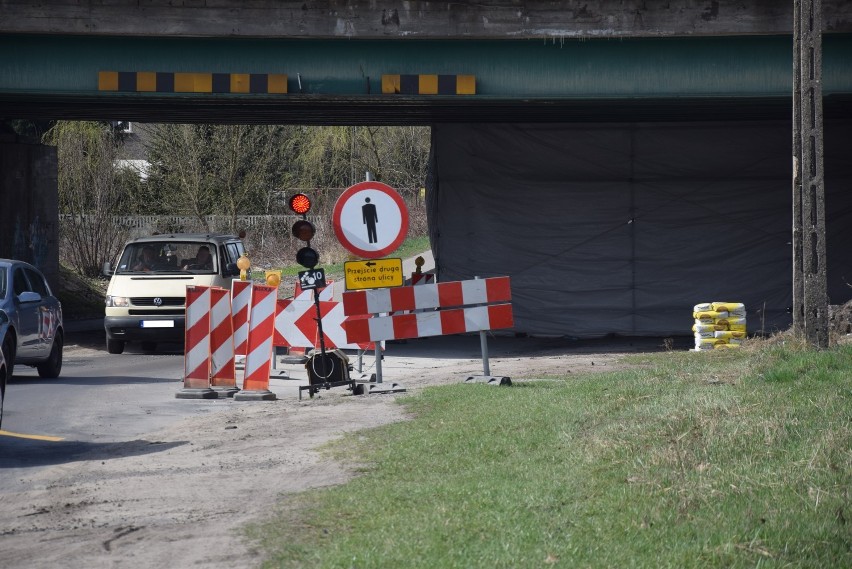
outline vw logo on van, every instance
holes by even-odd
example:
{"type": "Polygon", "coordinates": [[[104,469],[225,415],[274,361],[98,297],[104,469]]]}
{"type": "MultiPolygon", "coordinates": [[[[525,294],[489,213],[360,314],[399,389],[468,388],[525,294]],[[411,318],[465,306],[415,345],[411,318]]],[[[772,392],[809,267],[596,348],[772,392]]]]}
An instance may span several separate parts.
{"type": "Polygon", "coordinates": [[[163,303],[163,301],[161,297],[155,297],[153,300],[154,305],[158,307],[162,305],[163,303]]]}

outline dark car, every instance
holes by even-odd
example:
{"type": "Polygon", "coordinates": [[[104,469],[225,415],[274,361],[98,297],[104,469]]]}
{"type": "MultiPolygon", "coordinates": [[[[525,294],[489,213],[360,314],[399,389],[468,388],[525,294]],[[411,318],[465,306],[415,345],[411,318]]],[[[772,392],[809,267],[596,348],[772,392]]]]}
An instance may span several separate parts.
{"type": "Polygon", "coordinates": [[[18,260],[0,259],[0,308],[8,317],[8,329],[2,339],[2,349],[7,365],[6,379],[11,378],[15,364],[23,364],[36,367],[40,376],[46,378],[54,378],[59,376],[62,366],[64,333],[61,303],[53,294],[43,274],[32,265],[18,260]]]}
{"type": "MultiPolygon", "coordinates": [[[[0,350],[0,427],[2,427],[3,404],[5,399],[5,394],[7,383],[7,368],[3,350],[0,350]]],[[[0,309],[0,344],[1,346],[8,329],[9,320],[7,315],[0,309]]]]}

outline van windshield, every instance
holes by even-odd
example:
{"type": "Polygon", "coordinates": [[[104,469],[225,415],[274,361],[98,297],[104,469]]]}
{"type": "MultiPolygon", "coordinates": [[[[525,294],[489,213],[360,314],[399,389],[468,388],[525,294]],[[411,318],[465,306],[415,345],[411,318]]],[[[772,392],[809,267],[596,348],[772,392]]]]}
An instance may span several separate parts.
{"type": "Polygon", "coordinates": [[[207,274],[216,273],[218,269],[215,243],[163,241],[164,242],[148,241],[137,243],[131,243],[125,249],[116,268],[116,273],[182,273],[207,274]]]}

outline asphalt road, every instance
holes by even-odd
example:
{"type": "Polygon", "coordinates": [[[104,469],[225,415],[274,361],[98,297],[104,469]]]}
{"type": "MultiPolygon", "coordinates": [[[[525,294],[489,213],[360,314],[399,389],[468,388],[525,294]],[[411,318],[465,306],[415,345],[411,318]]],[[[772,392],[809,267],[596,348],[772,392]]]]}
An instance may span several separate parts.
{"type": "MultiPolygon", "coordinates": [[[[7,390],[0,443],[0,493],[25,490],[22,473],[30,475],[44,467],[71,463],[83,455],[90,461],[95,455],[109,461],[118,445],[127,453],[127,444],[138,440],[139,453],[154,452],[145,436],[185,418],[213,413],[246,404],[227,399],[201,400],[175,398],[183,383],[183,350],[181,345],[164,345],[154,354],[142,353],[137,345],[130,344],[123,355],[108,355],[101,322],[67,324],[67,340],[62,373],[58,379],[41,379],[34,368],[18,366],[7,390]]],[[[463,373],[481,373],[481,352],[478,336],[428,338],[389,346],[384,366],[386,383],[396,381],[415,382],[423,369],[435,368],[439,361],[453,369],[464,366],[463,373]]],[[[660,349],[660,339],[607,340],[582,342],[563,339],[521,339],[501,337],[489,339],[492,356],[523,360],[533,351],[543,355],[562,353],[567,347],[571,352],[597,354],[617,350],[627,351],[660,349]]],[[[299,387],[309,384],[304,366],[280,364],[276,366],[288,376],[270,379],[270,388],[280,399],[299,397],[299,387]]],[[[375,359],[368,353],[360,370],[356,356],[351,356],[353,380],[367,381],[375,369],[375,359]]]]}
{"type": "MultiPolygon", "coordinates": [[[[130,344],[123,355],[110,355],[106,352],[103,330],[68,331],[61,376],[55,379],[41,379],[34,368],[18,365],[7,389],[0,442],[0,493],[13,488],[20,491],[20,469],[35,469],[74,461],[76,456],[96,452],[108,459],[114,446],[132,441],[186,417],[214,413],[234,405],[232,400],[177,399],[175,395],[183,386],[183,351],[181,345],[162,345],[156,353],[146,354],[130,344]]],[[[296,380],[274,380],[276,393],[283,396],[298,396],[298,385],[303,382],[296,380]]]]}

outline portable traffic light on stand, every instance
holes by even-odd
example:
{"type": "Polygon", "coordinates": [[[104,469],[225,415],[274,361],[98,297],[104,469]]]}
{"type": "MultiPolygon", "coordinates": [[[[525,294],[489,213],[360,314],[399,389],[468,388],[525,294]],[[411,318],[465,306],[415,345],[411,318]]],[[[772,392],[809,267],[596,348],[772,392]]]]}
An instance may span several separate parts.
{"type": "Polygon", "coordinates": [[[296,259],[299,264],[309,269],[314,268],[319,262],[319,256],[317,252],[310,247],[310,241],[315,234],[315,226],[305,218],[311,207],[311,201],[309,197],[303,193],[297,193],[288,200],[288,206],[295,213],[302,216],[302,219],[298,220],[293,224],[291,232],[294,237],[306,243],[306,246],[300,248],[296,255],[296,259]]]}
{"type": "Polygon", "coordinates": [[[310,245],[310,241],[314,236],[316,231],[315,226],[305,218],[311,207],[311,199],[303,193],[297,193],[288,200],[288,207],[301,218],[294,223],[291,230],[293,236],[306,243],[297,252],[296,261],[308,270],[297,273],[302,290],[313,289],[320,349],[320,354],[312,356],[308,362],[310,384],[319,383],[328,384],[335,368],[334,363],[335,356],[330,355],[327,359],[322,327],[322,323],[318,289],[326,287],[324,270],[320,268],[315,268],[319,262],[319,254],[310,245]]]}

